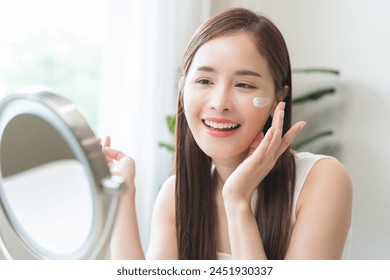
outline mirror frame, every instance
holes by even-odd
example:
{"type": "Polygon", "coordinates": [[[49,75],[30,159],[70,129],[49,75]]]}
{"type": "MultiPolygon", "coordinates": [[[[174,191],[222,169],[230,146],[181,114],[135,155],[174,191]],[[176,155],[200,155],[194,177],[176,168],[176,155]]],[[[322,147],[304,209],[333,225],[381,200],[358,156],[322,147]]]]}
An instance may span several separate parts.
{"type": "MultiPolygon", "coordinates": [[[[32,88],[7,96],[0,104],[0,138],[7,125],[12,119],[21,114],[31,114],[39,117],[50,123],[65,140],[86,171],[93,200],[93,222],[88,238],[81,247],[73,253],[65,255],[53,254],[36,246],[25,236],[15,220],[4,194],[3,181],[2,175],[0,179],[0,211],[4,212],[5,222],[13,232],[12,237],[25,251],[32,259],[105,259],[106,250],[110,242],[110,238],[121,194],[125,191],[126,187],[124,179],[118,176],[111,176],[107,162],[98,140],[84,118],[71,101],[48,90],[32,88]]],[[[0,227],[0,248],[6,259],[15,259],[10,243],[5,239],[0,227]]]]}

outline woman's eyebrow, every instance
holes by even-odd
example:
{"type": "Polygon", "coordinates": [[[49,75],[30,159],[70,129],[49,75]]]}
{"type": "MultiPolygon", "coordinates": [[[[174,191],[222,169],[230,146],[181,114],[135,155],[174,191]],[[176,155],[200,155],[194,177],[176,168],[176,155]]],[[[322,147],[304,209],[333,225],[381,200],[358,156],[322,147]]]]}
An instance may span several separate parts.
{"type": "Polygon", "coordinates": [[[196,69],[198,71],[211,72],[215,72],[217,71],[213,68],[209,66],[201,66],[196,69]]]}
{"type": "Polygon", "coordinates": [[[238,72],[237,70],[235,74],[239,76],[254,76],[262,78],[262,76],[257,72],[249,70],[239,70],[238,72]]]}
{"type": "MultiPolygon", "coordinates": [[[[240,76],[254,76],[262,78],[262,76],[257,72],[249,70],[239,70],[235,72],[235,75],[240,76]]],[[[215,73],[216,71],[213,67],[207,66],[201,66],[196,69],[198,71],[208,72],[212,72],[215,73]]]]}

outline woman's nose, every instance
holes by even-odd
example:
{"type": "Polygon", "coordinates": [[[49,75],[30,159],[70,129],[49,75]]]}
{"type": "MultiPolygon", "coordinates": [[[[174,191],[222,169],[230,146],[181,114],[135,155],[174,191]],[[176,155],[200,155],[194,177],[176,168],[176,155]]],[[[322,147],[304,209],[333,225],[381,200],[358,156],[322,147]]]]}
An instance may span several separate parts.
{"type": "Polygon", "coordinates": [[[228,111],[226,110],[231,110],[232,105],[231,102],[231,95],[228,88],[224,86],[220,86],[215,88],[211,96],[210,107],[215,110],[219,112],[228,111]]]}

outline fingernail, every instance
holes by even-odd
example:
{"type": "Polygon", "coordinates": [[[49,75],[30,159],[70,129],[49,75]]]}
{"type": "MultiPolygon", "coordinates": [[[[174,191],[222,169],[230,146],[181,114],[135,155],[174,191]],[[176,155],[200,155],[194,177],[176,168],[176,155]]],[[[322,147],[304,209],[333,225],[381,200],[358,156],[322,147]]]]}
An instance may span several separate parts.
{"type": "Polygon", "coordinates": [[[280,109],[282,110],[286,109],[285,108],[286,103],[285,102],[281,102],[280,109]]]}
{"type": "Polygon", "coordinates": [[[281,111],[280,112],[280,119],[283,120],[284,119],[285,111],[283,110],[281,111]]]}

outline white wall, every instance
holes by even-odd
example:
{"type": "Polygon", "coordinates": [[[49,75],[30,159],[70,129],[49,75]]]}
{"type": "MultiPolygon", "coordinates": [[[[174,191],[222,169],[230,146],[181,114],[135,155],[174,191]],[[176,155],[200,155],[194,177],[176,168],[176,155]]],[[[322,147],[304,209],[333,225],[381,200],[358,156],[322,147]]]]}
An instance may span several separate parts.
{"type": "MultiPolygon", "coordinates": [[[[339,158],[344,164],[352,177],[354,188],[353,223],[350,250],[350,259],[390,259],[390,148],[388,144],[390,137],[390,89],[389,85],[390,65],[390,18],[388,14],[390,2],[378,0],[371,1],[365,0],[319,0],[315,1],[305,0],[286,1],[280,0],[255,0],[251,1],[213,0],[213,13],[235,6],[243,6],[251,8],[269,17],[280,28],[288,44],[293,68],[312,66],[329,66],[340,70],[338,98],[340,102],[338,106],[337,120],[333,125],[340,148],[339,158]]],[[[301,85],[292,85],[295,89],[301,85]]]]}

